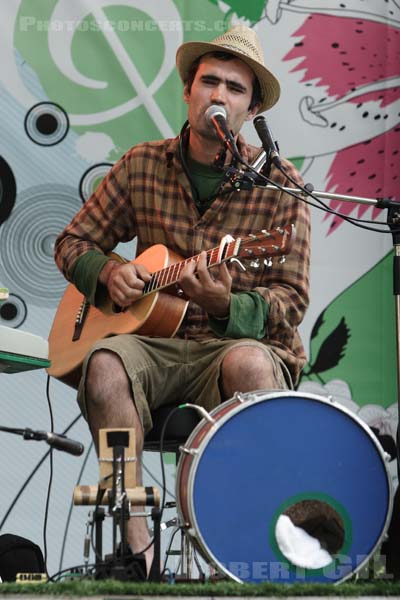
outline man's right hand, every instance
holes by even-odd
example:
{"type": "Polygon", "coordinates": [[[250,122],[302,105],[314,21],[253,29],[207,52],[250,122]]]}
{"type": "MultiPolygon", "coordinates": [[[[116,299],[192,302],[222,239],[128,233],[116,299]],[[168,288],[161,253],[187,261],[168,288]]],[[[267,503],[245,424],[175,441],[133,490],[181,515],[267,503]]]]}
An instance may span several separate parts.
{"type": "Polygon", "coordinates": [[[119,306],[124,307],[128,306],[141,297],[145,283],[151,279],[151,275],[144,265],[129,263],[121,263],[111,260],[104,267],[100,273],[99,282],[106,286],[110,297],[113,302],[119,306]]]}

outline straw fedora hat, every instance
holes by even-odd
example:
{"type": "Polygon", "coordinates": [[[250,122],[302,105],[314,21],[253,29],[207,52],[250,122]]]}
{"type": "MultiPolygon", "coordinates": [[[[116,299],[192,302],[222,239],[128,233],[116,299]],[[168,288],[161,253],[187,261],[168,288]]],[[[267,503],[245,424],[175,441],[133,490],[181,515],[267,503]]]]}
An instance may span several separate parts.
{"type": "Polygon", "coordinates": [[[211,52],[219,51],[231,53],[239,58],[251,68],[255,74],[260,84],[262,97],[262,102],[259,112],[262,112],[270,108],[278,101],[280,94],[280,86],[278,81],[275,77],[265,66],[263,52],[258,38],[254,30],[243,25],[239,24],[224,33],[211,42],[187,42],[183,44],[178,48],[176,56],[176,62],[178,71],[183,82],[186,82],[188,73],[191,66],[194,61],[205,54],[211,52]]]}

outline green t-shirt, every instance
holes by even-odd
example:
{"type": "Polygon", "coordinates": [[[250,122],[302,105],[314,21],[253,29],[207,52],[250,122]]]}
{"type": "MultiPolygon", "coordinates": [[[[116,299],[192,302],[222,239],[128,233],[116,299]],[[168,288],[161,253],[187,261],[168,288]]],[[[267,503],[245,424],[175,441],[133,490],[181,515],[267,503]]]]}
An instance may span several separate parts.
{"type": "Polygon", "coordinates": [[[224,175],[220,170],[213,167],[196,161],[187,156],[186,161],[191,178],[192,194],[197,207],[201,215],[210,207],[221,184],[224,175]]]}

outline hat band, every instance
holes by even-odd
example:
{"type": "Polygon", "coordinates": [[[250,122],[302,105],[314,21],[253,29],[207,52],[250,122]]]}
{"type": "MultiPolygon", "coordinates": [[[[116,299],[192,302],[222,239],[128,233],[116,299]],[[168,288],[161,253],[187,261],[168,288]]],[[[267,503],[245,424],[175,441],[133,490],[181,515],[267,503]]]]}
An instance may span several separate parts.
{"type": "Polygon", "coordinates": [[[262,61],[261,61],[260,57],[255,58],[243,49],[238,49],[238,47],[230,44],[218,44],[222,47],[233,50],[242,54],[243,54],[249,58],[256,61],[260,63],[260,65],[264,66],[262,61]]]}

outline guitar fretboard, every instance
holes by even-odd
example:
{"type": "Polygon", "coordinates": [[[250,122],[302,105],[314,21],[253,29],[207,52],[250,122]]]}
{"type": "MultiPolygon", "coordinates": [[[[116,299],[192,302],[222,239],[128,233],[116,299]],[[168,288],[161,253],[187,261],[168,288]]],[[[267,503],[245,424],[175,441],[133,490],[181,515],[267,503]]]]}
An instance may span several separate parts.
{"type": "MultiPolygon", "coordinates": [[[[153,273],[151,278],[145,285],[143,292],[143,296],[165,288],[176,283],[179,279],[183,270],[190,262],[194,261],[198,263],[200,255],[196,255],[192,257],[171,265],[153,273]]],[[[227,242],[223,250],[221,259],[219,259],[220,247],[214,248],[208,251],[206,259],[207,268],[221,264],[234,256],[237,252],[240,245],[240,239],[231,242],[227,242]]]]}

